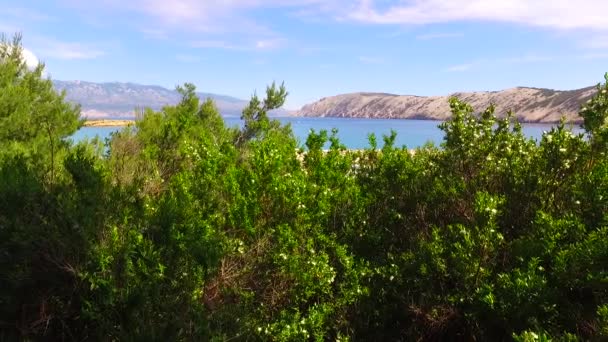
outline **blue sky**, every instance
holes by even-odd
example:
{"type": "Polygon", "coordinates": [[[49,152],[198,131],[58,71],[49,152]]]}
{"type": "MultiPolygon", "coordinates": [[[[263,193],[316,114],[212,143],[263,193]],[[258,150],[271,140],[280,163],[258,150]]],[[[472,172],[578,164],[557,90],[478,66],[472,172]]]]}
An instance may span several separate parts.
{"type": "Polygon", "coordinates": [[[161,85],[170,88],[185,82],[192,82],[202,91],[231,95],[246,99],[256,90],[261,93],[272,80],[284,81],[290,93],[286,108],[294,109],[325,96],[358,91],[367,91],[422,95],[443,95],[458,91],[497,90],[520,86],[574,89],[598,83],[608,68],[608,1],[602,0],[350,0],[46,0],[4,0],[0,10],[0,31],[10,35],[16,31],[23,32],[25,48],[46,63],[48,75],[59,80],[114,81],[161,85]]]}

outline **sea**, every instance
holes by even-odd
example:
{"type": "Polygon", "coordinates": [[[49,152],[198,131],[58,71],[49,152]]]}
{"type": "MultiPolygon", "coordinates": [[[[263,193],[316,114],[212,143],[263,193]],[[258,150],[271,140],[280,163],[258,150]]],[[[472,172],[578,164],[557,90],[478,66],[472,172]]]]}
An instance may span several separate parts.
{"type": "MultiPolygon", "coordinates": [[[[309,133],[313,130],[317,132],[325,129],[330,133],[333,128],[337,129],[340,142],[350,149],[361,149],[369,147],[369,134],[374,133],[379,147],[383,145],[382,135],[390,135],[392,129],[397,133],[395,144],[398,147],[405,147],[411,149],[422,146],[429,142],[439,146],[444,138],[444,134],[438,127],[441,121],[423,120],[380,119],[299,117],[282,117],[277,119],[284,124],[290,124],[293,131],[301,146],[303,146],[309,133]]],[[[109,137],[111,133],[122,129],[122,127],[83,127],[73,135],[72,139],[76,142],[97,136],[102,140],[109,137]]],[[[551,124],[522,124],[524,134],[538,141],[541,139],[543,132],[548,131],[555,125],[551,124]]],[[[242,120],[235,117],[224,117],[227,126],[242,126],[242,120]]],[[[575,133],[583,132],[578,124],[573,124],[568,126],[575,133]]]]}

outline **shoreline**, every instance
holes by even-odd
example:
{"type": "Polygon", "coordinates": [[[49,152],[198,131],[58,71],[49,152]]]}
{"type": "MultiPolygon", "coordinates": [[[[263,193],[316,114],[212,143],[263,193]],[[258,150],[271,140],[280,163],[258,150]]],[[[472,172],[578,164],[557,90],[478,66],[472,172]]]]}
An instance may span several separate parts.
{"type": "MultiPolygon", "coordinates": [[[[451,116],[444,119],[440,119],[428,117],[421,116],[405,117],[396,117],[392,116],[382,117],[347,116],[337,115],[296,115],[292,118],[320,118],[343,119],[359,119],[382,120],[402,120],[423,121],[444,122],[448,120],[451,116]]],[[[521,124],[528,124],[551,125],[559,124],[560,120],[539,121],[537,120],[515,120],[521,124]]],[[[567,120],[564,122],[568,125],[569,124],[582,124],[585,120],[582,118],[577,118],[573,120],[567,120]]],[[[503,117],[497,117],[498,120],[505,118],[503,117]]]]}
{"type": "Polygon", "coordinates": [[[135,120],[131,120],[119,119],[121,120],[113,119],[95,119],[91,120],[86,120],[83,125],[83,127],[118,127],[127,126],[132,124],[136,121],[135,120]]]}

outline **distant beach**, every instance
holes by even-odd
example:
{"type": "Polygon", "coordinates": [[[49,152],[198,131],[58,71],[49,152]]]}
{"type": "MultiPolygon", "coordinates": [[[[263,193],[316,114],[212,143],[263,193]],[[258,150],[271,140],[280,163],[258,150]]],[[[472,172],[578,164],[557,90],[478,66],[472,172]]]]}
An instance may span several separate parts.
{"type": "Polygon", "coordinates": [[[126,126],[134,123],[134,120],[128,120],[120,119],[122,120],[102,119],[98,119],[94,120],[86,120],[83,126],[86,127],[117,127],[126,126]]]}

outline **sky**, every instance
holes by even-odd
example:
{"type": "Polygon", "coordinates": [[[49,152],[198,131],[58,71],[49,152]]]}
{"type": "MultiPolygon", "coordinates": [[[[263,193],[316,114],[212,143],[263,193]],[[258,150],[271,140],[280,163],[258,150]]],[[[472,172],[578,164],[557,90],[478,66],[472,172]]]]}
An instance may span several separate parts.
{"type": "Polygon", "coordinates": [[[459,91],[499,90],[520,86],[572,89],[598,84],[608,69],[608,0],[246,0],[3,0],[0,9],[0,31],[9,36],[21,31],[28,59],[44,61],[48,75],[53,79],[101,82],[131,82],[172,88],[185,82],[194,83],[199,91],[229,95],[246,99],[256,92],[261,94],[271,82],[284,82],[290,94],[285,107],[292,110],[326,96],[361,91],[416,95],[445,95],[459,91]]]}

